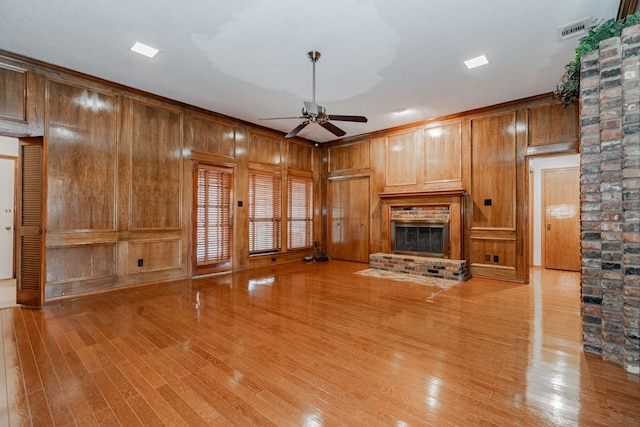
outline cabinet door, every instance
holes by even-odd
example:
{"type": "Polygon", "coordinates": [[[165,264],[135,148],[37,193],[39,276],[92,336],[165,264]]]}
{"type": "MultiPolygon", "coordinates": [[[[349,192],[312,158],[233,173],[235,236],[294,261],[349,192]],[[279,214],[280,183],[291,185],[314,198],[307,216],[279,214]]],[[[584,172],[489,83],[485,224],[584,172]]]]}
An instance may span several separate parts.
{"type": "Polygon", "coordinates": [[[343,180],[335,180],[330,182],[329,219],[330,226],[329,235],[329,249],[331,257],[337,259],[362,262],[368,262],[369,250],[369,177],[360,177],[343,180]]]}

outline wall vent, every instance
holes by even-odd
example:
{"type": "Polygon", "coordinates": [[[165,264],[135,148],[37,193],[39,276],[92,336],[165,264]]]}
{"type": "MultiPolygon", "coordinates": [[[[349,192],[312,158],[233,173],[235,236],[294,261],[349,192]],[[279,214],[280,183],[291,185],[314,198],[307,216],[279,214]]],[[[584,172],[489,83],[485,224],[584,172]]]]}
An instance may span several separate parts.
{"type": "Polygon", "coordinates": [[[592,25],[592,21],[590,17],[586,17],[578,21],[573,22],[562,26],[557,28],[557,35],[559,41],[564,41],[573,38],[577,37],[581,37],[587,34],[592,25]]]}

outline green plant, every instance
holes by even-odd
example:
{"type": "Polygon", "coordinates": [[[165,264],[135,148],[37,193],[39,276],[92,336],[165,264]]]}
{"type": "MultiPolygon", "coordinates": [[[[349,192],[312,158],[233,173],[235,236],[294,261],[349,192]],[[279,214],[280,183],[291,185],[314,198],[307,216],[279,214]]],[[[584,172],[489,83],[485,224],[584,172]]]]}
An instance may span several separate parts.
{"type": "Polygon", "coordinates": [[[581,39],[573,57],[570,63],[566,65],[564,74],[561,81],[557,87],[555,93],[562,101],[564,107],[569,107],[575,99],[579,98],[580,84],[580,68],[582,56],[598,49],[601,41],[614,37],[618,37],[622,34],[622,30],[627,27],[640,24],[640,11],[619,20],[611,19],[603,22],[589,30],[589,33],[581,39]]]}

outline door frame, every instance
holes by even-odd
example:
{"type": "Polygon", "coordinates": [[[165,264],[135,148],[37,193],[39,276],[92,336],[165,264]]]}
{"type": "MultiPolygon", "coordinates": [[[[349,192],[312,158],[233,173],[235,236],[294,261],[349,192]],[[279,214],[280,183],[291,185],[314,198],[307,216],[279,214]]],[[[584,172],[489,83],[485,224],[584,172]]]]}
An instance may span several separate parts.
{"type": "Polygon", "coordinates": [[[191,217],[191,277],[195,277],[212,274],[233,271],[233,266],[235,258],[234,249],[234,196],[235,168],[230,165],[204,161],[193,160],[191,171],[192,184],[191,217]],[[231,260],[212,264],[205,267],[197,267],[197,223],[198,171],[200,166],[210,167],[216,169],[225,170],[229,170],[231,178],[230,187],[230,207],[229,205],[230,233],[229,249],[231,260]]]}
{"type": "Polygon", "coordinates": [[[531,196],[527,200],[529,214],[526,227],[528,227],[525,233],[527,237],[531,236],[532,241],[524,247],[534,252],[529,255],[531,261],[530,266],[538,268],[543,268],[543,262],[536,263],[536,252],[540,253],[541,249],[541,233],[540,226],[542,225],[541,218],[541,202],[540,188],[535,188],[537,182],[541,183],[541,175],[540,171],[543,169],[564,168],[579,166],[580,162],[580,153],[553,153],[555,154],[528,156],[526,158],[526,163],[527,171],[532,170],[534,171],[532,178],[529,173],[526,174],[531,196]]]}

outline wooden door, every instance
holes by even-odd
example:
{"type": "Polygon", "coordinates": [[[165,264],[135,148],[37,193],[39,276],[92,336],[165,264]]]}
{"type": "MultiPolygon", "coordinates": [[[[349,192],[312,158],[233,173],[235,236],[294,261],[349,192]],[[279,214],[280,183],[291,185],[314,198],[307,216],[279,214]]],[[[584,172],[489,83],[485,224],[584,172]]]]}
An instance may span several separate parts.
{"type": "Polygon", "coordinates": [[[544,268],[574,271],[580,271],[580,177],[578,168],[564,168],[562,169],[549,169],[543,170],[542,180],[543,226],[543,246],[544,268]]]}
{"type": "Polygon", "coordinates": [[[20,185],[18,201],[17,258],[17,303],[32,306],[42,306],[44,294],[44,230],[43,219],[43,147],[41,138],[20,139],[20,149],[19,172],[20,185]]]}
{"type": "Polygon", "coordinates": [[[232,207],[233,169],[229,168],[195,163],[193,169],[193,239],[192,271],[194,275],[199,275],[232,270],[232,232],[233,228],[232,207]]]}
{"type": "Polygon", "coordinates": [[[330,181],[329,222],[330,226],[329,235],[329,254],[332,258],[360,262],[368,262],[369,252],[369,177],[359,177],[348,179],[330,181]]]}

